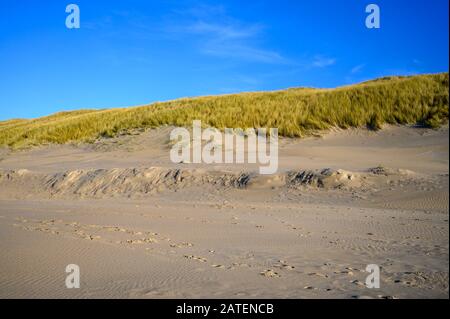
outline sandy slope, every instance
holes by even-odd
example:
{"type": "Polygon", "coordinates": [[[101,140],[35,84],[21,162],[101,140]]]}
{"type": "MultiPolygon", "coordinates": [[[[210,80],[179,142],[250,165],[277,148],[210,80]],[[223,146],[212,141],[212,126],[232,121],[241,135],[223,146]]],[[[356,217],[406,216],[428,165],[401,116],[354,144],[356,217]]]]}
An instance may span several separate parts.
{"type": "Polygon", "coordinates": [[[378,133],[361,130],[334,131],[321,138],[281,141],[279,174],[270,177],[258,176],[256,167],[249,165],[207,165],[173,164],[169,161],[168,128],[101,141],[92,145],[43,147],[21,152],[0,151],[0,297],[120,297],[143,298],[191,297],[284,298],[414,298],[448,298],[449,237],[448,232],[448,154],[449,138],[448,127],[436,131],[402,127],[390,127],[378,133]],[[65,266],[72,262],[81,267],[81,289],[65,289],[65,266]],[[367,264],[377,264],[382,267],[380,289],[369,289],[364,286],[367,264]],[[372,169],[382,164],[385,169],[372,169]]]}

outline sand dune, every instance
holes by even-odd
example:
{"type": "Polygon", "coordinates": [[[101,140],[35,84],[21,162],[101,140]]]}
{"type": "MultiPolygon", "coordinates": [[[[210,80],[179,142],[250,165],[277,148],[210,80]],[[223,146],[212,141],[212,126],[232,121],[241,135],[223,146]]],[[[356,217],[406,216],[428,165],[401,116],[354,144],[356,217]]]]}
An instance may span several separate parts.
{"type": "Polygon", "coordinates": [[[168,160],[168,128],[103,140],[87,145],[46,146],[17,152],[2,149],[0,157],[0,242],[2,257],[0,264],[0,297],[58,297],[71,298],[101,297],[150,298],[448,298],[449,237],[448,230],[448,127],[436,130],[401,127],[389,127],[380,132],[357,130],[329,132],[326,136],[301,140],[283,138],[280,142],[280,169],[276,175],[259,175],[255,166],[246,164],[236,165],[174,164],[168,160]],[[79,264],[81,271],[81,289],[65,289],[66,264],[79,264]],[[365,288],[365,266],[377,263],[381,268],[381,289],[365,288]]]}

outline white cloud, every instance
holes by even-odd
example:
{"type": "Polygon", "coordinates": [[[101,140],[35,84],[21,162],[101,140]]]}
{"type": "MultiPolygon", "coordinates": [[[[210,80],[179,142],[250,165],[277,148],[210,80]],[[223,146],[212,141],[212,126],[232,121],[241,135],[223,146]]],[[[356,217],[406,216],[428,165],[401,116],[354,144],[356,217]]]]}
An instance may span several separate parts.
{"type": "Polygon", "coordinates": [[[237,25],[229,24],[211,23],[203,21],[198,21],[194,23],[185,27],[185,31],[189,33],[201,34],[206,35],[212,36],[214,39],[218,39],[224,41],[229,40],[246,39],[251,38],[258,35],[260,29],[257,25],[252,25],[244,27],[238,27],[237,25]]]}
{"type": "Polygon", "coordinates": [[[241,59],[249,61],[267,63],[288,63],[287,59],[276,51],[265,48],[261,45],[264,26],[256,23],[250,24],[235,19],[228,15],[223,7],[202,6],[182,11],[184,12],[177,11],[175,17],[176,23],[171,22],[166,28],[166,32],[182,36],[184,41],[186,36],[195,36],[194,42],[197,46],[202,54],[226,58],[241,59]]]}
{"type": "Polygon", "coordinates": [[[357,65],[350,70],[350,73],[353,74],[359,73],[365,66],[364,64],[359,64],[361,65],[357,65]]]}
{"type": "Polygon", "coordinates": [[[324,56],[320,55],[316,55],[313,59],[312,63],[311,64],[313,67],[322,68],[334,65],[336,63],[336,59],[334,58],[324,56]]]}

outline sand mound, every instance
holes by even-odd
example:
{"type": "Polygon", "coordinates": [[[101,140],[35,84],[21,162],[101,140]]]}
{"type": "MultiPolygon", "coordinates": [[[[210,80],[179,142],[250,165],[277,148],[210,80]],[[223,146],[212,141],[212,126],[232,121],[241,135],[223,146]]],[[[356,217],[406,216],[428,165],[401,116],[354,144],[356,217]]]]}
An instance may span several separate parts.
{"type": "Polygon", "coordinates": [[[328,168],[320,171],[298,171],[287,173],[287,185],[292,187],[305,186],[311,186],[329,189],[332,188],[342,188],[359,187],[363,186],[363,179],[367,178],[367,174],[355,173],[339,169],[337,170],[333,170],[328,168]]]}
{"type": "Polygon", "coordinates": [[[3,196],[12,196],[29,197],[35,195],[90,198],[115,197],[130,197],[155,194],[166,191],[175,191],[189,187],[201,187],[219,189],[242,189],[281,188],[300,189],[304,187],[330,189],[341,189],[345,190],[362,188],[377,183],[383,183],[394,173],[402,178],[410,177],[412,172],[407,174],[387,169],[376,168],[362,173],[357,173],[339,169],[335,170],[330,169],[290,171],[286,173],[268,176],[245,172],[237,173],[222,171],[209,171],[202,169],[181,169],[153,167],[151,168],[109,169],[82,169],[50,174],[34,172],[27,170],[16,170],[0,171],[0,184],[3,196]]]}
{"type": "Polygon", "coordinates": [[[24,194],[25,189],[28,194],[48,194],[52,196],[65,195],[73,195],[84,197],[123,196],[128,197],[141,194],[151,194],[167,190],[175,190],[186,187],[193,186],[211,185],[222,188],[241,188],[245,187],[250,177],[246,174],[234,174],[223,172],[208,172],[201,170],[187,170],[163,168],[145,168],[143,169],[111,169],[75,170],[52,174],[35,173],[25,170],[0,171],[0,184],[5,194],[9,189],[9,193],[24,194]]]}

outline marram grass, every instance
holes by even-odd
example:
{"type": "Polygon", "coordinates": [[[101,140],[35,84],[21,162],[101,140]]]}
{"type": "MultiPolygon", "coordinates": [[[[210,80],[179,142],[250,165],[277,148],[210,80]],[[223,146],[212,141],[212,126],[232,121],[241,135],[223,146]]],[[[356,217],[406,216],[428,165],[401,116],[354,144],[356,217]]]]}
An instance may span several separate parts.
{"type": "Polygon", "coordinates": [[[203,125],[219,128],[239,128],[278,127],[280,136],[299,137],[333,127],[345,128],[354,127],[368,127],[372,129],[380,129],[383,124],[418,124],[434,128],[448,122],[449,100],[449,73],[404,77],[388,77],[349,86],[332,89],[312,89],[298,88],[269,92],[246,93],[182,99],[136,107],[102,110],[84,110],[57,113],[53,115],[31,120],[23,120],[19,119],[0,122],[0,146],[19,148],[52,143],[91,142],[100,137],[108,137],[137,128],[152,128],[164,125],[191,126],[193,120],[201,120],[203,125]]]}

